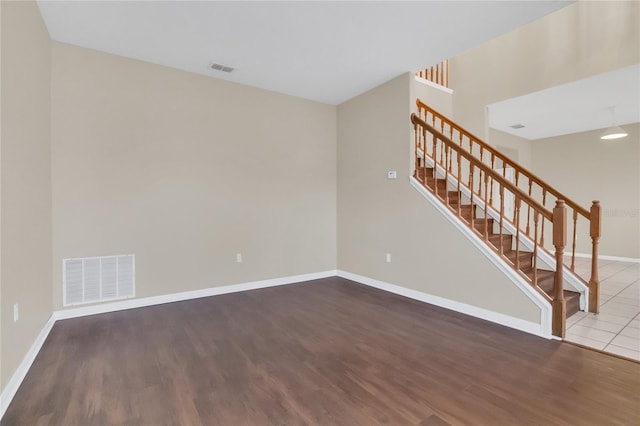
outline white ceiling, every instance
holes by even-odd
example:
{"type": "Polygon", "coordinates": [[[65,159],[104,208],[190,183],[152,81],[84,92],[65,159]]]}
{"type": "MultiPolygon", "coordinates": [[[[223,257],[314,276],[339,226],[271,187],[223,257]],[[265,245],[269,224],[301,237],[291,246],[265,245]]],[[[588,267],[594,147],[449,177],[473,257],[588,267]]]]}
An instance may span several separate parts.
{"type": "Polygon", "coordinates": [[[614,119],[616,126],[640,122],[640,64],[628,67],[521,96],[489,105],[489,127],[531,140],[611,127],[614,119]],[[522,123],[525,127],[515,130],[509,126],[522,123]],[[613,117],[610,110],[611,106],[615,107],[613,117]]]}
{"type": "Polygon", "coordinates": [[[372,2],[354,1],[315,2],[297,1],[282,2],[156,1],[100,1],[39,1],[39,7],[52,39],[63,42],[322,102],[338,104],[403,73],[432,65],[568,5],[572,1],[482,1],[372,2]],[[213,61],[236,68],[232,74],[225,74],[208,68],[213,61]]]}

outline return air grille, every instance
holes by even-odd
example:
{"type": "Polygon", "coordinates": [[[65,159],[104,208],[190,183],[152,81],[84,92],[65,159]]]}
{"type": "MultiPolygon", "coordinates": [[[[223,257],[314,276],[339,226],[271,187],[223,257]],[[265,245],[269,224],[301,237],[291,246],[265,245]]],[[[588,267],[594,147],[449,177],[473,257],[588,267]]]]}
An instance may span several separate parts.
{"type": "Polygon", "coordinates": [[[210,65],[210,68],[217,71],[221,71],[227,73],[231,73],[234,69],[234,68],[229,66],[217,63],[214,63],[210,65]]]}
{"type": "Polygon", "coordinates": [[[135,297],[135,255],[118,255],[98,257],[63,259],[63,284],[64,306],[98,302],[135,297]]]}

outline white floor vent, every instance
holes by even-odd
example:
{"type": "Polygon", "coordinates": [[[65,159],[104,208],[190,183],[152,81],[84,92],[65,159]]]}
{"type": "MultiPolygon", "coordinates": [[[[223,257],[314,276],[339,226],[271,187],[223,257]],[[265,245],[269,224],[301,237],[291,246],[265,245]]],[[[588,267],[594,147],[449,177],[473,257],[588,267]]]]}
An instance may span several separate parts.
{"type": "Polygon", "coordinates": [[[63,302],[64,306],[92,303],[134,297],[135,293],[135,256],[131,255],[123,255],[83,258],[63,259],[63,302]]]}

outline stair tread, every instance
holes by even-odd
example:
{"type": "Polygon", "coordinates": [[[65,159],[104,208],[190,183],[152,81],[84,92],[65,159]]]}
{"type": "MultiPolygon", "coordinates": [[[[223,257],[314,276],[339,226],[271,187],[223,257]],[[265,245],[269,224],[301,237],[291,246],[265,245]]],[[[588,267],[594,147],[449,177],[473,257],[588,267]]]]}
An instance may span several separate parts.
{"type": "MultiPolygon", "coordinates": [[[[414,176],[422,181],[429,189],[443,199],[448,195],[448,205],[456,214],[459,210],[461,219],[471,226],[471,220],[473,216],[473,227],[483,235],[486,227],[488,227],[488,243],[498,249],[502,239],[503,243],[503,254],[513,265],[518,255],[520,270],[532,280],[534,275],[533,262],[533,253],[521,250],[517,252],[512,249],[513,234],[493,233],[494,218],[475,218],[478,208],[477,204],[460,204],[462,200],[460,191],[447,190],[447,179],[434,177],[434,168],[418,168],[414,176]]],[[[555,271],[537,269],[537,285],[547,294],[552,297],[555,271]]],[[[566,307],[566,318],[579,311],[580,293],[568,290],[563,290],[566,307]]]]}

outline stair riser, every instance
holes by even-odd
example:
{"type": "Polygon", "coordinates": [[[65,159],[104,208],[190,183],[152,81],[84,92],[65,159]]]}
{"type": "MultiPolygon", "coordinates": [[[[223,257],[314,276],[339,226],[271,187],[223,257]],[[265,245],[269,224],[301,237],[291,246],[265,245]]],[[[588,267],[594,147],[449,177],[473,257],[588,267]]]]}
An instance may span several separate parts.
{"type": "Polygon", "coordinates": [[[474,228],[478,231],[483,235],[485,234],[485,229],[487,229],[489,235],[494,235],[493,228],[493,219],[475,219],[474,222],[474,228]]]}
{"type": "MultiPolygon", "coordinates": [[[[494,219],[477,219],[478,211],[477,205],[466,204],[459,206],[462,201],[459,191],[448,191],[447,180],[433,177],[433,168],[422,169],[418,168],[413,176],[422,182],[426,173],[426,184],[431,192],[435,192],[440,198],[445,199],[448,194],[448,205],[458,215],[469,224],[473,216],[474,220],[474,228],[483,235],[488,230],[489,243],[498,250],[500,246],[502,240],[503,253],[515,267],[515,252],[512,248],[514,236],[507,234],[494,233],[494,219]]],[[[554,276],[546,271],[539,270],[537,286],[551,297],[553,297],[554,276]]],[[[564,290],[566,305],[566,314],[567,318],[579,311],[579,293],[564,290]]],[[[533,279],[533,257],[531,252],[519,252],[518,268],[533,279]]]]}
{"type": "Polygon", "coordinates": [[[502,247],[503,253],[508,252],[512,250],[513,239],[513,235],[503,234],[495,234],[489,238],[489,242],[497,249],[499,250],[500,246],[500,240],[502,240],[502,247]]]}

